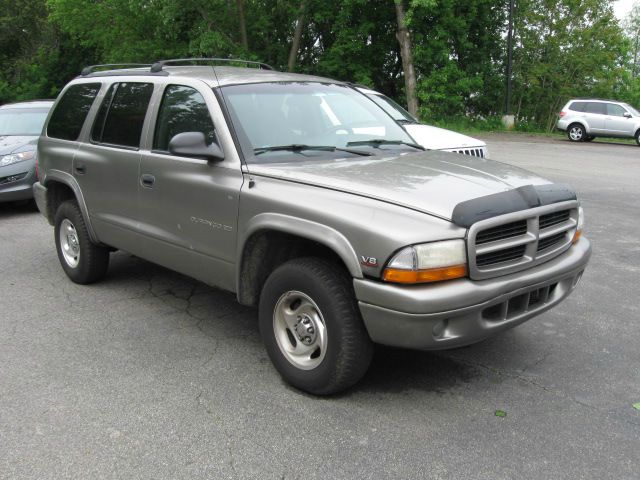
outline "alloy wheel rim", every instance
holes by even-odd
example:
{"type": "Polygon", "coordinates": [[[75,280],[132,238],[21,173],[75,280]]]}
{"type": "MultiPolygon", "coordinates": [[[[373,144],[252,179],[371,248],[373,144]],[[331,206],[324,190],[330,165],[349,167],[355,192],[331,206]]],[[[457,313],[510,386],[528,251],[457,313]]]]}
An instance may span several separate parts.
{"type": "Polygon", "coordinates": [[[80,258],[80,245],[78,235],[75,227],[70,220],[64,219],[61,223],[59,231],[59,236],[61,252],[64,259],[68,266],[75,269],[78,266],[80,258]]]}
{"type": "Polygon", "coordinates": [[[276,341],[283,356],[294,366],[303,370],[311,370],[321,364],[325,356],[328,342],[326,325],[322,313],[316,303],[307,295],[298,291],[288,291],[281,296],[275,305],[273,319],[273,327],[276,341]]]}
{"type": "Polygon", "coordinates": [[[582,131],[579,127],[575,127],[571,129],[570,134],[572,140],[580,140],[582,137],[582,131]]]}

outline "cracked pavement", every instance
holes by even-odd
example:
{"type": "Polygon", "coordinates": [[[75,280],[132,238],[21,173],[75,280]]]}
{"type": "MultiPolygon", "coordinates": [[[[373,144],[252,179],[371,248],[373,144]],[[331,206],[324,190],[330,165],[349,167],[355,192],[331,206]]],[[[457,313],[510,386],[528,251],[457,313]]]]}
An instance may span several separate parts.
{"type": "Polygon", "coordinates": [[[470,347],[435,354],[378,347],[369,373],[355,389],[334,398],[312,398],[285,385],[274,371],[260,342],[255,310],[237,304],[234,296],[121,252],[114,253],[106,281],[83,288],[66,279],[55,254],[52,228],[30,206],[0,205],[0,479],[206,478],[225,479],[367,478],[506,479],[640,479],[640,413],[631,407],[640,400],[640,239],[638,220],[640,164],[637,146],[599,143],[583,144],[518,135],[495,135],[486,137],[493,158],[530,169],[555,181],[574,184],[584,204],[587,221],[586,233],[594,245],[594,254],[580,286],[563,304],[515,329],[470,347]],[[506,418],[496,417],[495,410],[506,411],[506,418]]]}

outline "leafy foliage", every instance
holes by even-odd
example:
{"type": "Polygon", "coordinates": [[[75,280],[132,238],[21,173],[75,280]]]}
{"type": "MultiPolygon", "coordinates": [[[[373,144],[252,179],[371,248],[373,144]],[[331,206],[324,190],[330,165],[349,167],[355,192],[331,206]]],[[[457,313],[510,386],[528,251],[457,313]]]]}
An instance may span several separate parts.
{"type": "MultiPolygon", "coordinates": [[[[482,0],[20,0],[0,0],[0,102],[56,96],[62,86],[88,63],[151,62],[157,59],[191,56],[239,57],[267,62],[286,70],[297,19],[304,19],[295,70],[355,82],[376,88],[403,103],[404,99],[403,68],[398,40],[395,2],[403,1],[411,39],[421,117],[428,122],[451,121],[475,125],[501,115],[504,101],[507,13],[508,1],[482,0]]],[[[570,97],[583,96],[613,97],[640,104],[640,40],[640,9],[635,9],[623,30],[614,18],[610,0],[518,0],[515,19],[514,90],[512,110],[516,112],[520,123],[530,129],[551,129],[559,108],[570,97]]]]}

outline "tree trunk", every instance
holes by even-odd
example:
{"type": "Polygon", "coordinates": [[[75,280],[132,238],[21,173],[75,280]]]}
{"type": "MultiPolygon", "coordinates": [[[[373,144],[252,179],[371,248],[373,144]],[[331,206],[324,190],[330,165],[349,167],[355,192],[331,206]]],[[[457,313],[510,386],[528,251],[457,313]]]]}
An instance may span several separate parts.
{"type": "Polygon", "coordinates": [[[306,0],[302,0],[300,4],[296,25],[292,42],[288,60],[288,71],[291,72],[294,70],[300,45],[303,27],[305,12],[306,0]]]}
{"type": "Polygon", "coordinates": [[[249,50],[245,17],[244,10],[244,0],[237,0],[237,6],[239,22],[239,28],[241,40],[241,44],[245,50],[249,50]]]}
{"type": "Polygon", "coordinates": [[[405,10],[403,0],[394,0],[396,11],[398,28],[396,36],[399,42],[402,61],[405,80],[405,86],[408,110],[412,115],[417,117],[418,105],[416,79],[412,55],[412,49],[410,36],[405,19],[405,10]]]}

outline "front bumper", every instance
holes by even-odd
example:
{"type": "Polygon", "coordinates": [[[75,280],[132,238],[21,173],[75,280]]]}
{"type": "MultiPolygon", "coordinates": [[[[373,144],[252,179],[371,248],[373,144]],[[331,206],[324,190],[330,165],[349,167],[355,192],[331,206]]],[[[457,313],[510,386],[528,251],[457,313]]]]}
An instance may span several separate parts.
{"type": "Polygon", "coordinates": [[[354,287],[366,328],[372,340],[380,344],[423,350],[435,350],[459,347],[480,341],[496,333],[512,328],[558,304],[568,296],[580,280],[591,254],[591,247],[588,240],[583,237],[562,255],[533,268],[513,274],[481,281],[462,279],[430,285],[412,286],[401,286],[363,279],[354,279],[354,287]]]}
{"type": "Polygon", "coordinates": [[[25,200],[33,198],[32,186],[36,180],[35,167],[35,162],[31,161],[24,161],[2,167],[0,167],[0,202],[7,202],[25,200]]]}

